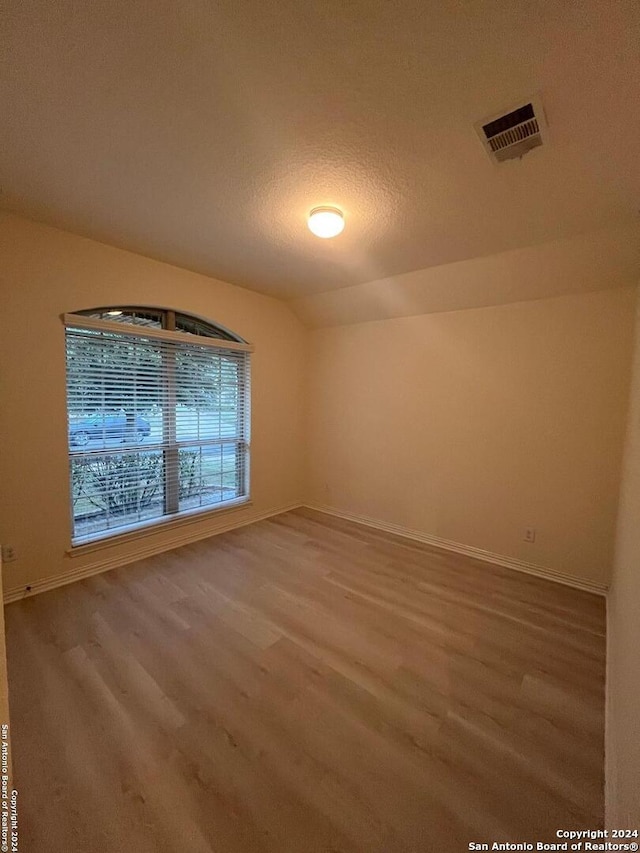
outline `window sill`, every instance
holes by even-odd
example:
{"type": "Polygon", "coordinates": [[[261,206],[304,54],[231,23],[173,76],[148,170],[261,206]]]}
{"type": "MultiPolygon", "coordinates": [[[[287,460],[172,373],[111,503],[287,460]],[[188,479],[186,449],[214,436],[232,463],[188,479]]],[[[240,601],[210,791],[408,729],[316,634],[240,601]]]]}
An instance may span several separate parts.
{"type": "Polygon", "coordinates": [[[72,546],[65,552],[67,556],[72,558],[99,551],[108,548],[149,537],[168,530],[172,530],[200,522],[208,518],[222,516],[252,506],[252,500],[248,497],[243,497],[218,508],[197,509],[184,513],[177,517],[169,517],[162,519],[156,519],[130,526],[125,530],[111,534],[97,536],[72,546]]]}

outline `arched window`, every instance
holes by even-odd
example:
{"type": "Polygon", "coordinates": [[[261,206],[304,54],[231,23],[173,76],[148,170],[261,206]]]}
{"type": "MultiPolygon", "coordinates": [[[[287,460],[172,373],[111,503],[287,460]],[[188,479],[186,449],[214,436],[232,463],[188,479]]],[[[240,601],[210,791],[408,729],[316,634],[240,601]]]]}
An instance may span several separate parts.
{"type": "Polygon", "coordinates": [[[185,514],[224,507],[249,500],[249,345],[228,330],[193,316],[165,309],[129,307],[109,307],[81,311],[64,316],[66,343],[68,430],[74,544],[80,544],[185,514]]]}

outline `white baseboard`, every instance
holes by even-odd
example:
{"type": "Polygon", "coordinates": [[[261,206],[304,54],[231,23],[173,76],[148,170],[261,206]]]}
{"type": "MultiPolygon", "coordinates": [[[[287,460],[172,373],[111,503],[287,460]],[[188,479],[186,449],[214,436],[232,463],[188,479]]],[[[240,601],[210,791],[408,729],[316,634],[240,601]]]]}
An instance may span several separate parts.
{"type": "Polygon", "coordinates": [[[221,524],[214,529],[196,531],[190,526],[177,530],[174,536],[159,543],[146,542],[145,545],[126,555],[113,555],[57,575],[37,580],[6,591],[4,595],[4,603],[7,604],[43,592],[72,583],[78,580],[116,568],[204,539],[272,517],[297,508],[301,506],[300,502],[260,512],[251,512],[244,515],[240,521],[231,515],[221,524]],[[26,586],[31,587],[27,591],[26,586]]]}
{"type": "Polygon", "coordinates": [[[108,557],[60,574],[41,579],[5,591],[3,601],[7,604],[115,568],[123,566],[160,553],[266,519],[303,506],[317,511],[449,551],[468,556],[475,559],[523,572],[597,594],[606,595],[607,585],[562,573],[548,568],[452,541],[390,523],[342,511],[322,505],[295,503],[261,512],[252,512],[244,516],[240,521],[231,517],[213,530],[195,532],[191,529],[179,531],[169,540],[165,539],[160,543],[150,543],[128,554],[108,557]]]}
{"type": "Polygon", "coordinates": [[[593,593],[606,596],[608,585],[570,575],[549,568],[448,540],[398,525],[338,510],[331,507],[313,504],[304,504],[307,508],[426,544],[445,550],[468,556],[472,558],[529,574],[593,593]]]}

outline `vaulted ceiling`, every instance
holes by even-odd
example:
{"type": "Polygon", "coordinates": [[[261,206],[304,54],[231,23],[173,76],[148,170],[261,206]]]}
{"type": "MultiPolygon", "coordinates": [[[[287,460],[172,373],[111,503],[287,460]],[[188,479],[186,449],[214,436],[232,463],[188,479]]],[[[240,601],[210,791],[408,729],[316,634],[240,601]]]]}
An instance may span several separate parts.
{"type": "Polygon", "coordinates": [[[640,4],[635,0],[582,0],[578,2],[502,0],[217,0],[95,0],[5,0],[3,54],[0,204],[8,209],[119,246],[274,295],[297,298],[445,264],[574,237],[598,228],[626,227],[637,218],[640,205],[640,4]],[[474,122],[539,92],[549,123],[549,143],[522,158],[496,167],[475,137],[474,122]],[[335,240],[318,240],[305,227],[310,207],[331,203],[344,209],[347,229],[335,240]]]}

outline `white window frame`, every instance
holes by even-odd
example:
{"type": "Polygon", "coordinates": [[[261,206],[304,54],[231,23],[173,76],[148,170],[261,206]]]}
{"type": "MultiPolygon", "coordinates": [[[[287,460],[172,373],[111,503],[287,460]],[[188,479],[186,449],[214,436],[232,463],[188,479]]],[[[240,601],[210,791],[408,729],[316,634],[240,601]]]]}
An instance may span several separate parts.
{"type": "MultiPolygon", "coordinates": [[[[71,525],[71,543],[72,551],[120,537],[129,538],[137,532],[148,533],[164,526],[188,521],[194,517],[213,515],[250,503],[251,499],[250,456],[251,414],[251,371],[250,354],[255,351],[252,345],[239,339],[232,340],[178,331],[168,328],[159,328],[99,319],[88,315],[94,313],[105,313],[112,309],[96,309],[92,311],[64,314],[62,318],[65,329],[65,342],[68,330],[85,330],[109,332],[145,340],[153,340],[214,349],[247,353],[244,363],[242,418],[241,430],[243,449],[243,494],[239,497],[211,505],[168,512],[153,518],[122,525],[86,535],[73,536],[75,526],[73,494],[70,495],[71,525]]],[[[231,334],[213,322],[182,312],[155,308],[122,308],[123,312],[129,311],[158,313],[164,317],[170,316],[172,325],[176,314],[194,320],[213,330],[220,328],[222,333],[231,334]]],[[[70,480],[72,459],[80,455],[68,445],[70,480]]],[[[171,449],[164,441],[162,446],[165,453],[171,449]]],[[[189,447],[188,443],[179,443],[183,447],[189,447]]],[[[155,450],[161,446],[151,445],[155,450]]]]}

